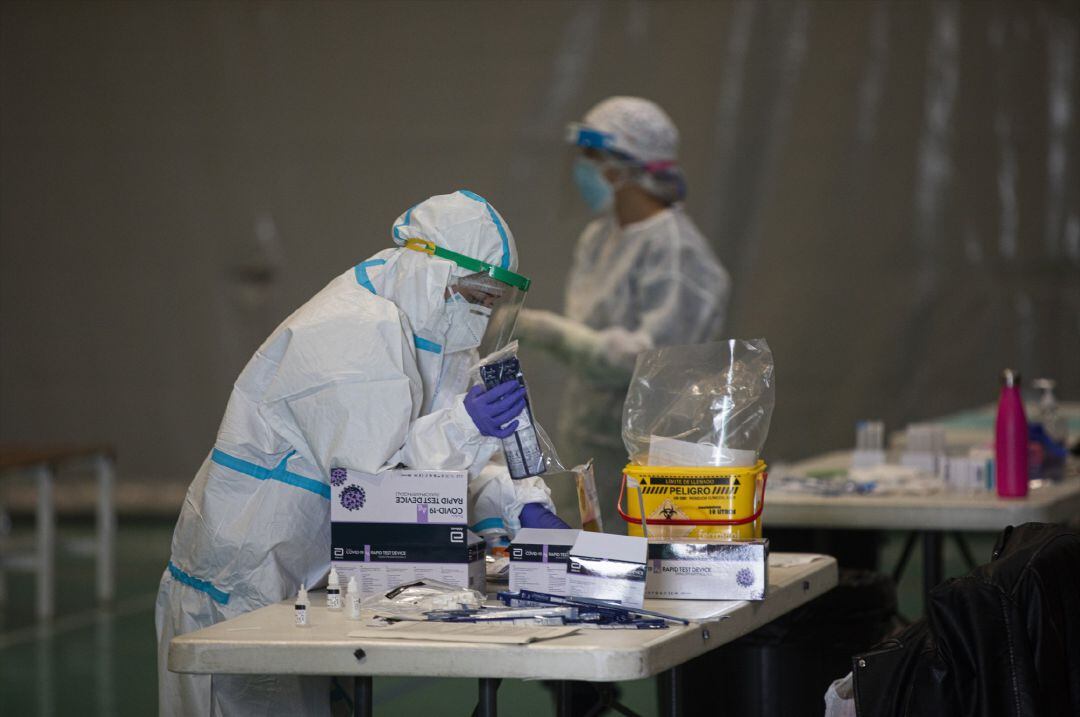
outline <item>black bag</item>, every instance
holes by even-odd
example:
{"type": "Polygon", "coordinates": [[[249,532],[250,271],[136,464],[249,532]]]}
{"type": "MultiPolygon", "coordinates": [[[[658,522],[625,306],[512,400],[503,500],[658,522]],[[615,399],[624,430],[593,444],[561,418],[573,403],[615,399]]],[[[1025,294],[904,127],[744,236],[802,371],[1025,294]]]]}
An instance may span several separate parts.
{"type": "Polygon", "coordinates": [[[991,562],[958,579],[949,580],[931,591],[926,617],[910,625],[898,635],[853,659],[855,698],[859,717],[944,716],[987,717],[1033,715],[1080,715],[1080,533],[1066,526],[1032,523],[1004,530],[996,545],[991,562]]]}

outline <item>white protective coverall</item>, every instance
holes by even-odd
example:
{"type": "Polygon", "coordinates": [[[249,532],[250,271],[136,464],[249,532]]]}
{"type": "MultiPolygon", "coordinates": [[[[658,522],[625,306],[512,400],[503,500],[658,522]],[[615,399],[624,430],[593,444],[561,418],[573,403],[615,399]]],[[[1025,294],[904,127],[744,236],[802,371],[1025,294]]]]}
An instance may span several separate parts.
{"type": "Polygon", "coordinates": [[[640,351],[656,346],[702,343],[716,338],[723,325],[729,288],[728,275],[680,204],[640,222],[619,228],[611,215],[590,222],[579,240],[566,291],[566,317],[597,331],[602,354],[571,375],[564,396],[559,422],[560,448],[575,463],[594,457],[596,481],[606,531],[620,531],[623,525],[615,510],[621,473],[628,456],[621,437],[622,409],[636,356],[640,351]]]}
{"type": "MultiPolygon", "coordinates": [[[[161,580],[155,615],[158,640],[159,709],[161,715],[303,715],[328,713],[330,689],[327,679],[272,676],[205,676],[170,673],[166,667],[169,639],[295,595],[301,583],[311,586],[326,580],[330,560],[329,473],[334,466],[374,473],[401,465],[420,468],[470,470],[470,512],[472,520],[500,520],[513,532],[524,503],[541,502],[554,511],[542,479],[511,481],[506,471],[487,465],[499,441],[481,435],[464,408],[462,394],[469,385],[468,368],[478,359],[475,350],[444,354],[439,340],[445,331],[444,292],[451,278],[469,273],[450,262],[410,250],[393,247],[343,273],[285,320],[256,352],[235,383],[216,441],[190,486],[173,537],[171,558],[161,580]]],[[[428,199],[402,215],[392,229],[394,241],[402,246],[406,238],[424,238],[451,250],[514,271],[517,250],[508,227],[495,210],[481,197],[465,190],[428,199]]]]}
{"type": "MultiPolygon", "coordinates": [[[[564,316],[545,311],[523,310],[519,316],[517,334],[523,342],[548,349],[575,368],[568,379],[559,423],[560,457],[578,464],[592,457],[605,531],[620,533],[624,525],[615,509],[623,467],[628,460],[621,436],[622,408],[637,353],[658,346],[701,343],[717,338],[724,323],[731,278],[682,206],[678,201],[644,220],[620,227],[611,208],[588,224],[579,238],[567,284],[564,316]]],[[[659,177],[675,177],[679,132],[666,113],[652,101],[635,97],[611,97],[589,110],[580,126],[599,133],[618,162],[644,170],[632,175],[644,190],[661,195],[659,177]]]]}

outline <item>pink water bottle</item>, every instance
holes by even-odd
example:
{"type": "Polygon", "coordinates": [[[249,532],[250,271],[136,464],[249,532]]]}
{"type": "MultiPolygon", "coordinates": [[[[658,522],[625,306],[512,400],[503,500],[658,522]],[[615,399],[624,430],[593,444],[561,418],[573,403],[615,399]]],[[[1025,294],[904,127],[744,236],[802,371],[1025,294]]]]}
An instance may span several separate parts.
{"type": "Polygon", "coordinates": [[[1021,374],[1007,368],[1002,375],[1002,385],[997,412],[995,441],[996,457],[996,478],[998,496],[1009,498],[1025,497],[1028,492],[1028,429],[1020,393],[1021,374]]]}

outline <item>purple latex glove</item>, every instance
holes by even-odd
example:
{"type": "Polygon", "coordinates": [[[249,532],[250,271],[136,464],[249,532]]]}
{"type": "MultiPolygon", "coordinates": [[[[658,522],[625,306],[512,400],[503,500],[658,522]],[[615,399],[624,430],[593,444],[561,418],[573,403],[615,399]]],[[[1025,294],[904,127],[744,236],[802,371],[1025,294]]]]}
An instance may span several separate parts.
{"type": "Polygon", "coordinates": [[[525,389],[518,381],[507,381],[489,390],[480,385],[473,386],[465,396],[464,407],[482,435],[503,438],[510,436],[516,430],[518,423],[515,419],[525,408],[525,389]]]}
{"type": "Polygon", "coordinates": [[[571,527],[563,521],[554,513],[549,510],[541,503],[529,503],[524,506],[520,512],[519,517],[522,527],[529,528],[567,529],[571,527]]]}

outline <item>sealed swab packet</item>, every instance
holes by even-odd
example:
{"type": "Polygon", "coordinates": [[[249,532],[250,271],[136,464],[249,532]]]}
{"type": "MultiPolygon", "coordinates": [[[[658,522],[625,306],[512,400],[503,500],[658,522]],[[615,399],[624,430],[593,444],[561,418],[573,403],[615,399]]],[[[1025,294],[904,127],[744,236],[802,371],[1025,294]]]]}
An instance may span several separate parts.
{"type": "Polygon", "coordinates": [[[511,479],[520,479],[544,474],[549,471],[564,471],[563,467],[549,439],[534,418],[528,389],[517,354],[518,342],[514,342],[482,359],[476,368],[481,381],[488,390],[508,381],[516,381],[526,389],[525,407],[515,419],[518,425],[514,433],[500,441],[511,479]]]}
{"type": "Polygon", "coordinates": [[[362,609],[373,611],[376,616],[384,618],[422,620],[425,612],[436,610],[461,609],[477,609],[484,604],[486,597],[477,591],[458,587],[432,579],[423,579],[399,585],[387,592],[365,597],[362,601],[362,609]]]}

